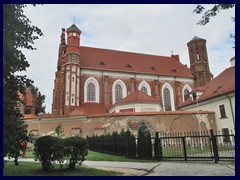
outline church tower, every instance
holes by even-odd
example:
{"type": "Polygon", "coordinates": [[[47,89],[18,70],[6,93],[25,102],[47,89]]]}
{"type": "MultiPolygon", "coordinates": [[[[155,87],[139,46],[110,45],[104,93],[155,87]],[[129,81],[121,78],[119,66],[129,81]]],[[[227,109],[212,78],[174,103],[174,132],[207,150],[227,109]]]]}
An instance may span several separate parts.
{"type": "Polygon", "coordinates": [[[68,28],[65,33],[65,29],[62,29],[61,39],[61,43],[59,47],[59,55],[58,60],[57,69],[54,88],[53,92],[53,96],[52,113],[58,115],[70,115],[71,111],[80,105],[80,61],[79,63],[80,55],[80,38],[81,32],[79,28],[74,24],[68,28]],[[65,38],[67,34],[67,43],[66,45],[65,38]]]}
{"type": "Polygon", "coordinates": [[[213,77],[213,76],[210,71],[209,66],[208,57],[207,55],[206,40],[195,36],[192,40],[187,43],[189,53],[190,65],[191,72],[194,77],[194,86],[196,87],[201,86],[205,86],[213,77]]]}

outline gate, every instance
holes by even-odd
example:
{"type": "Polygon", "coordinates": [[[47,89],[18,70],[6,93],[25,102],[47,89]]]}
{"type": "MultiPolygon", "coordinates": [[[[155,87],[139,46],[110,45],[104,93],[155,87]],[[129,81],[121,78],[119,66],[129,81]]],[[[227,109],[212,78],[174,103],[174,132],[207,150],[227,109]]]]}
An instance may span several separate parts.
{"type": "MultiPolygon", "coordinates": [[[[159,139],[159,159],[162,160],[182,160],[186,161],[188,160],[192,161],[197,160],[206,161],[210,161],[214,160],[216,164],[220,160],[235,160],[235,135],[222,135],[218,134],[214,135],[213,130],[210,130],[210,134],[207,132],[203,132],[177,133],[162,134],[159,139]]],[[[155,135],[158,136],[160,135],[155,135]]]]}

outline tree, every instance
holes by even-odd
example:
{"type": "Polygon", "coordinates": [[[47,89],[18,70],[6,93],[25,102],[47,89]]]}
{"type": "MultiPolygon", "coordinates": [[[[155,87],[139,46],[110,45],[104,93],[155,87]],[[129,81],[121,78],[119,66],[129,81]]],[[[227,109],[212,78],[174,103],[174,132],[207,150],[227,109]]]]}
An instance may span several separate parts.
{"type": "Polygon", "coordinates": [[[17,75],[18,72],[25,71],[29,64],[21,50],[22,48],[32,50],[36,49],[33,47],[34,41],[43,35],[40,29],[30,24],[31,22],[23,13],[23,9],[27,5],[19,4],[4,4],[3,7],[3,140],[3,156],[8,156],[16,158],[23,147],[20,145],[23,138],[18,138],[19,134],[17,133],[23,133],[23,137],[27,136],[26,125],[22,122],[18,120],[21,118],[20,110],[17,107],[17,103],[21,101],[18,95],[18,91],[23,94],[25,93],[25,87],[29,86],[33,81],[27,78],[26,75],[17,75]],[[16,133],[16,129],[18,130],[16,133]]]}
{"type": "MultiPolygon", "coordinates": [[[[204,5],[201,5],[199,3],[193,12],[195,12],[197,14],[203,14],[203,15],[197,24],[200,25],[205,25],[210,22],[210,19],[215,16],[217,16],[217,15],[220,11],[230,9],[235,7],[235,4],[217,4],[211,5],[213,6],[209,9],[206,9],[204,5]]],[[[235,42],[235,34],[230,34],[230,38],[232,38],[235,42]]],[[[235,24],[235,17],[231,17],[232,20],[235,24]]]]}
{"type": "Polygon", "coordinates": [[[152,152],[151,135],[150,130],[148,126],[145,121],[140,121],[138,131],[137,149],[139,159],[140,158],[151,158],[152,156],[152,152]]]}
{"type": "MultiPolygon", "coordinates": [[[[207,25],[205,24],[209,23],[211,17],[213,17],[217,15],[220,11],[229,9],[235,7],[235,4],[214,4],[212,8],[206,10],[204,6],[199,4],[198,4],[195,10],[193,11],[198,14],[202,14],[203,12],[203,15],[201,19],[197,24],[202,25],[207,25]]],[[[234,20],[235,22],[235,17],[234,20]]]]}
{"type": "Polygon", "coordinates": [[[57,136],[57,137],[62,138],[64,135],[64,127],[63,129],[62,124],[60,124],[55,128],[55,132],[57,136]]]}

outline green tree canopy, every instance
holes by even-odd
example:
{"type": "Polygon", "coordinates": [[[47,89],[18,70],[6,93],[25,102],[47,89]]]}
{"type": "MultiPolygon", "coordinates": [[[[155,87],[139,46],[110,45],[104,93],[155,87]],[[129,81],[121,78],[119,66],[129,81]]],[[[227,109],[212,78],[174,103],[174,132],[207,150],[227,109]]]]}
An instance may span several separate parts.
{"type": "Polygon", "coordinates": [[[26,75],[17,75],[16,73],[27,70],[25,69],[29,67],[29,64],[25,56],[20,49],[27,49],[32,50],[36,49],[33,47],[34,41],[43,35],[40,29],[35,26],[31,25],[31,21],[23,14],[23,9],[27,6],[22,4],[4,4],[3,7],[3,96],[3,140],[4,138],[3,144],[4,150],[3,154],[4,156],[8,155],[12,157],[12,154],[18,154],[22,147],[17,146],[22,143],[27,133],[27,126],[23,122],[19,120],[21,116],[19,109],[17,108],[17,104],[20,100],[17,92],[24,94],[25,92],[25,87],[29,86],[33,81],[27,78],[26,75]],[[24,133],[16,133],[16,128],[20,132],[24,133]],[[14,148],[15,153],[11,152],[14,148]],[[21,134],[21,137],[18,135],[21,134]]]}

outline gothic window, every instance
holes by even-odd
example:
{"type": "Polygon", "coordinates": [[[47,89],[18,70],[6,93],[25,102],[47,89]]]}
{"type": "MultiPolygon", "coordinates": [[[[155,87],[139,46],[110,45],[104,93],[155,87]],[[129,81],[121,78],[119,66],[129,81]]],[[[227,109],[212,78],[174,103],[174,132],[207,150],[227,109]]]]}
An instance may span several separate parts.
{"type": "Polygon", "coordinates": [[[91,77],[89,78],[85,81],[84,88],[84,102],[92,102],[99,103],[99,86],[98,82],[95,78],[91,77]]]}
{"type": "Polygon", "coordinates": [[[116,80],[113,85],[112,88],[112,104],[114,104],[118,101],[126,97],[127,93],[127,89],[125,83],[121,80],[116,80]]]}
{"type": "Polygon", "coordinates": [[[182,92],[183,103],[184,102],[188,100],[189,97],[190,99],[190,93],[192,90],[192,88],[187,84],[183,87],[182,92]]]}
{"type": "Polygon", "coordinates": [[[187,101],[190,96],[189,90],[187,89],[185,89],[184,92],[184,101],[187,101]]]}
{"type": "Polygon", "coordinates": [[[171,99],[170,92],[168,88],[165,88],[163,94],[164,92],[164,103],[165,111],[171,111],[172,110],[171,105],[171,99]]]}
{"type": "Polygon", "coordinates": [[[90,102],[95,102],[96,98],[95,100],[95,90],[96,92],[95,88],[96,89],[94,84],[93,83],[89,83],[87,87],[87,101],[90,102]]]}
{"type": "Polygon", "coordinates": [[[142,92],[146,94],[147,94],[147,89],[144,85],[141,89],[142,92]]]}
{"type": "Polygon", "coordinates": [[[151,96],[151,89],[149,85],[146,81],[143,81],[139,84],[138,89],[139,90],[148,95],[151,96]]]}
{"type": "Polygon", "coordinates": [[[117,102],[123,98],[123,92],[122,87],[118,84],[115,88],[115,101],[117,102]]]}

